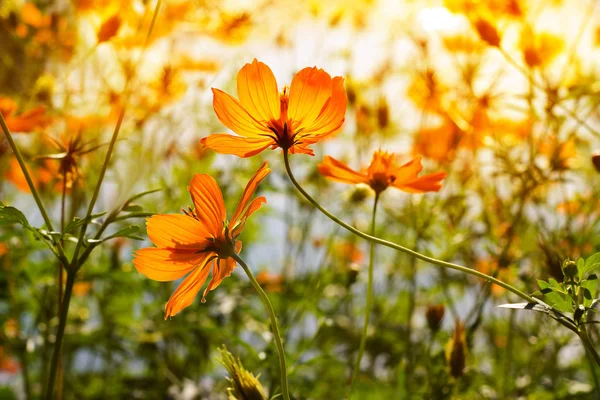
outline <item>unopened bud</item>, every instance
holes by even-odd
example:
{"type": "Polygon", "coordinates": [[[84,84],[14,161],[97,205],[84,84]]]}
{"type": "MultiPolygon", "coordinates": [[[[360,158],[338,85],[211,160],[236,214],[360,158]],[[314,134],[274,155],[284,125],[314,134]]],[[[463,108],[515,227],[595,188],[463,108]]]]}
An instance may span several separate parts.
{"type": "Polygon", "coordinates": [[[384,129],[389,125],[389,109],[388,104],[385,98],[380,98],[377,108],[377,117],[378,127],[383,130],[384,129]]]}
{"type": "Polygon", "coordinates": [[[578,274],[578,270],[577,266],[575,262],[570,260],[565,260],[563,263],[562,268],[564,276],[568,278],[573,278],[577,276],[578,274]]]}
{"type": "Polygon", "coordinates": [[[453,334],[452,339],[450,339],[446,345],[446,358],[452,377],[458,378],[464,375],[464,370],[466,363],[466,355],[467,351],[466,344],[466,338],[464,325],[460,322],[457,322],[453,334]]]}
{"type": "Polygon", "coordinates": [[[479,18],[474,24],[477,31],[481,39],[490,45],[494,47],[500,47],[501,38],[496,28],[492,23],[487,20],[479,18]]]}
{"type": "Polygon", "coordinates": [[[592,155],[592,162],[595,168],[599,173],[600,171],[600,153],[596,153],[592,155]]]}
{"type": "Polygon", "coordinates": [[[267,397],[262,386],[256,377],[244,368],[239,358],[235,358],[224,346],[218,350],[221,354],[221,361],[231,376],[228,379],[232,387],[227,389],[229,400],[266,400],[267,397]]]}
{"type": "Polygon", "coordinates": [[[440,328],[445,312],[445,308],[443,304],[439,304],[437,305],[428,305],[426,312],[426,317],[429,329],[433,332],[437,332],[440,328]]]}

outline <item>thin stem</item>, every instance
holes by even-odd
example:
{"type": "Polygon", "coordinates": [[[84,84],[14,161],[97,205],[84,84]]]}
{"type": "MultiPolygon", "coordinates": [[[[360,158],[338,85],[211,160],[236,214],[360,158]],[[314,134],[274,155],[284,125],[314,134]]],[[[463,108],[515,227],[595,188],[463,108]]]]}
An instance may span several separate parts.
{"type": "Polygon", "coordinates": [[[50,372],[48,378],[47,387],[45,397],[46,400],[51,400],[53,397],[54,386],[56,381],[58,362],[62,353],[62,346],[64,334],[72,291],[75,280],[76,271],[72,270],[67,270],[67,276],[65,288],[60,315],[59,316],[59,323],[57,331],[53,354],[50,367],[50,372]]]}
{"type": "MultiPolygon", "coordinates": [[[[129,95],[129,85],[132,79],[128,79],[125,85],[124,92],[125,99],[117,120],[101,170],[96,186],[87,210],[85,221],[82,226],[71,263],[71,268],[78,269],[81,265],[78,259],[79,252],[81,248],[93,209],[98,198],[101,186],[104,178],[121,128],[125,113],[127,102],[129,95]]],[[[143,46],[142,53],[137,63],[139,64],[147,47],[156,22],[161,3],[161,0],[158,0],[155,7],[150,27],[143,46]]]]}
{"type": "MultiPolygon", "coordinates": [[[[53,225],[48,215],[30,175],[22,155],[15,142],[2,114],[0,112],[0,125],[18,162],[39,210],[49,231],[54,231],[53,225]]],[[[57,256],[64,266],[68,266],[68,261],[65,255],[62,245],[58,242],[58,252],[57,256]]]]}
{"type": "MultiPolygon", "coordinates": [[[[364,353],[366,342],[371,311],[373,303],[373,275],[375,252],[375,243],[370,241],[370,251],[368,271],[368,280],[367,293],[366,306],[363,327],[359,348],[358,355],[355,364],[353,374],[351,380],[349,397],[351,398],[354,385],[359,373],[361,361],[364,353]]],[[[380,193],[376,193],[373,206],[370,234],[375,235],[376,219],[376,212],[380,193]]]]}
{"type": "Polygon", "coordinates": [[[273,307],[266,293],[265,293],[245,262],[236,254],[232,252],[231,257],[235,259],[237,263],[241,266],[247,275],[253,286],[261,298],[269,314],[270,320],[279,357],[280,365],[281,382],[283,398],[285,400],[290,400],[288,387],[285,354],[281,339],[278,323],[274,311],[273,307]]]}
{"type": "MultiPolygon", "coordinates": [[[[584,323],[580,328],[578,334],[584,346],[588,351],[598,365],[600,366],[600,356],[596,350],[595,349],[591,341],[584,323]]],[[[594,374],[594,378],[596,378],[595,376],[594,374]]]]}
{"type": "Polygon", "coordinates": [[[332,214],[323,207],[304,190],[296,180],[291,170],[289,162],[289,153],[284,149],[284,161],[287,173],[291,181],[298,190],[305,198],[325,215],[338,224],[351,232],[364,239],[408,254],[417,258],[435,265],[455,270],[475,276],[502,287],[529,302],[538,303],[535,299],[514,287],[508,284],[490,276],[475,270],[456,264],[436,259],[422,254],[408,248],[402,246],[365,233],[344,222],[332,214]]]}

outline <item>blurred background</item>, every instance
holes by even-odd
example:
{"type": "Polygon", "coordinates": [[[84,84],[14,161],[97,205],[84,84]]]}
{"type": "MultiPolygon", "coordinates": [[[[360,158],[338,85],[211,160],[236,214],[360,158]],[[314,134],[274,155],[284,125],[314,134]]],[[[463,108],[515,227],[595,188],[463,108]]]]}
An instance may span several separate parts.
{"type": "MultiPolygon", "coordinates": [[[[82,217],[94,189],[118,115],[125,109],[120,136],[95,211],[110,211],[137,192],[163,189],[138,200],[133,211],[175,213],[191,204],[186,188],[194,173],[209,173],[218,180],[231,213],[246,182],[265,159],[273,170],[258,191],[269,201],[249,222],[243,234],[244,257],[271,298],[280,319],[288,359],[291,394],[296,399],[343,399],[358,348],[365,305],[368,244],[333,224],[295,193],[285,174],[280,151],[267,151],[249,159],[217,154],[200,146],[200,138],[225,130],[213,112],[211,86],[236,96],[236,73],[255,57],[272,68],[281,90],[302,67],[318,66],[333,76],[344,76],[349,101],[345,124],[335,136],[314,146],[316,156],[292,156],[292,167],[304,187],[337,216],[363,230],[368,230],[373,197],[367,188],[331,183],[318,174],[317,164],[329,154],[357,169],[368,164],[376,148],[398,153],[403,160],[421,154],[427,172],[448,172],[442,191],[418,196],[388,189],[382,197],[376,235],[435,257],[477,269],[531,293],[538,289],[536,279],[562,279],[560,262],[600,252],[600,128],[598,109],[600,102],[600,7],[595,0],[297,1],[163,0],[151,35],[147,38],[156,0],[1,0],[0,5],[0,110],[15,138],[53,222],[82,217]]],[[[590,364],[577,337],[552,320],[531,312],[516,313],[495,306],[518,300],[503,290],[384,248],[377,248],[374,303],[367,346],[355,392],[359,399],[596,399],[595,367],[590,364]]],[[[273,396],[278,388],[277,358],[265,310],[243,273],[238,270],[201,304],[199,300],[172,319],[163,321],[163,307],[176,284],[151,281],[135,271],[131,252],[151,243],[118,236],[95,251],[77,277],[64,341],[64,399],[227,399],[228,382],[216,348],[224,344],[273,396]]],[[[41,394],[57,326],[57,260],[28,230],[0,225],[0,399],[38,398],[41,394]]],[[[4,135],[0,140],[0,201],[21,209],[34,227],[44,224],[4,135]]],[[[145,238],[143,218],[113,227],[114,231],[137,222],[145,238]]],[[[590,334],[597,344],[599,331],[592,325],[590,334]]]]}

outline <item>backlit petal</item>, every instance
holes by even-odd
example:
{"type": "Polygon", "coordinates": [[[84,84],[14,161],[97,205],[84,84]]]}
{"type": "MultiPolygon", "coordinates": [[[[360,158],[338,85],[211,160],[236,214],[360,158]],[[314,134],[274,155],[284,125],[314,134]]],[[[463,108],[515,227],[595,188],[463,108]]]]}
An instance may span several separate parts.
{"type": "Polygon", "coordinates": [[[242,106],[238,100],[218,89],[213,89],[213,108],[218,118],[223,124],[234,132],[245,137],[261,137],[265,134],[272,134],[265,124],[258,121],[251,116],[242,106]]]}
{"type": "Polygon", "coordinates": [[[280,116],[280,103],[278,90],[276,80],[270,68],[265,64],[254,59],[251,64],[246,64],[239,72],[237,78],[237,85],[238,95],[241,104],[255,120],[268,122],[272,120],[278,120],[280,116]]]}
{"type": "Polygon", "coordinates": [[[214,178],[205,174],[195,174],[188,187],[188,191],[190,192],[194,205],[196,216],[214,237],[219,236],[222,232],[226,218],[226,212],[223,197],[221,191],[214,178]]]}
{"type": "Polygon", "coordinates": [[[243,214],[247,207],[257,187],[260,183],[271,171],[266,160],[250,180],[245,188],[241,198],[231,219],[230,225],[235,226],[239,218],[243,214]]]}
{"type": "Polygon", "coordinates": [[[196,250],[203,250],[209,243],[209,239],[212,235],[202,223],[189,216],[181,214],[157,214],[146,220],[148,236],[152,242],[158,247],[162,248],[196,250]]]}
{"type": "Polygon", "coordinates": [[[236,265],[236,261],[232,258],[228,258],[224,259],[220,259],[213,264],[212,278],[203,293],[202,302],[205,302],[205,297],[209,291],[216,289],[220,284],[224,278],[229,277],[236,265]]]}
{"type": "Polygon", "coordinates": [[[446,172],[439,172],[422,176],[410,182],[403,184],[394,184],[394,186],[404,191],[411,193],[421,193],[434,191],[438,191],[441,189],[442,185],[441,181],[446,177],[446,172]]]}
{"type": "Polygon", "coordinates": [[[363,183],[367,183],[368,180],[366,175],[353,170],[345,164],[330,156],[326,156],[318,167],[320,173],[324,176],[332,180],[344,183],[354,184],[363,183]]]}
{"type": "Polygon", "coordinates": [[[202,139],[201,142],[204,146],[222,154],[230,154],[245,158],[258,154],[270,146],[274,145],[275,143],[273,139],[267,137],[259,138],[249,138],[241,137],[225,134],[213,134],[202,139]]]}
{"type": "Polygon", "coordinates": [[[135,252],[133,263],[136,269],[142,274],[151,279],[162,282],[175,280],[180,278],[195,268],[197,265],[202,263],[207,256],[207,252],[199,253],[193,250],[177,250],[154,248],[144,248],[135,252]]]}
{"type": "Polygon", "coordinates": [[[413,159],[405,164],[399,167],[389,169],[389,173],[394,175],[396,178],[394,184],[394,186],[398,187],[406,183],[414,181],[423,168],[421,162],[421,158],[422,157],[418,156],[413,159]]]}
{"type": "Polygon", "coordinates": [[[165,320],[169,317],[174,316],[182,310],[192,304],[198,292],[202,287],[206,281],[211,269],[212,263],[215,262],[214,255],[211,256],[214,256],[205,258],[203,263],[201,264],[188,275],[177,288],[168,301],[165,306],[165,320]]]}
{"type": "Polygon", "coordinates": [[[329,74],[323,70],[313,67],[311,68],[304,68],[295,75],[292,81],[290,89],[288,115],[292,122],[294,131],[298,131],[305,126],[311,126],[319,116],[322,109],[332,94],[332,80],[329,74]]]}
{"type": "Polygon", "coordinates": [[[335,132],[341,127],[345,120],[345,116],[347,104],[347,98],[344,86],[344,79],[341,77],[334,77],[332,81],[332,94],[321,110],[317,118],[311,124],[304,123],[299,136],[303,138],[310,135],[312,137],[311,144],[327,135],[335,132]]]}
{"type": "Polygon", "coordinates": [[[266,204],[266,199],[263,195],[259,197],[254,199],[249,205],[239,218],[238,222],[232,232],[232,236],[235,238],[241,233],[244,228],[247,218],[251,216],[256,211],[261,208],[262,204],[266,204]]]}

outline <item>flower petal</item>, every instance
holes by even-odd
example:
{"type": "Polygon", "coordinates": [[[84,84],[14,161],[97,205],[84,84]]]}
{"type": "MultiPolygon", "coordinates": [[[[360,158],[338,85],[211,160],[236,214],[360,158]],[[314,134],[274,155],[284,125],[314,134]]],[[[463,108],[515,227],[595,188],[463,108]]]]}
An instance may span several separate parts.
{"type": "Polygon", "coordinates": [[[332,81],[332,94],[321,110],[317,118],[311,124],[303,123],[303,129],[299,134],[303,142],[313,143],[319,140],[325,136],[335,132],[341,127],[345,120],[345,116],[347,104],[347,98],[344,86],[344,79],[341,77],[334,77],[332,81]],[[308,141],[303,138],[310,135],[311,137],[308,141]]]}
{"type": "Polygon", "coordinates": [[[220,189],[214,178],[206,174],[195,174],[190,183],[188,190],[191,195],[194,205],[196,217],[207,229],[211,233],[213,237],[217,237],[222,233],[226,216],[226,212],[223,197],[220,189]]]}
{"type": "Polygon", "coordinates": [[[266,125],[253,118],[242,106],[238,100],[218,89],[213,88],[213,108],[219,120],[227,127],[239,135],[253,138],[262,137],[266,134],[271,135],[272,133],[266,125]]]}
{"type": "Polygon", "coordinates": [[[410,182],[400,185],[393,184],[394,186],[406,192],[413,193],[421,193],[434,191],[438,191],[441,189],[442,185],[441,181],[446,177],[446,172],[439,172],[422,176],[410,182]]]}
{"type": "Polygon", "coordinates": [[[242,231],[244,229],[247,218],[251,216],[256,211],[261,208],[262,204],[266,203],[266,199],[263,195],[259,197],[254,199],[240,216],[237,224],[232,231],[232,235],[235,239],[242,231]]]}
{"type": "Polygon", "coordinates": [[[157,214],[146,220],[148,236],[152,242],[158,247],[162,248],[194,250],[202,250],[210,243],[209,239],[212,235],[203,224],[192,217],[186,215],[176,214],[157,214]]]}
{"type": "Polygon", "coordinates": [[[169,317],[174,316],[182,310],[192,304],[199,290],[201,289],[205,282],[211,269],[210,263],[215,262],[215,254],[209,253],[213,257],[206,257],[203,263],[199,265],[196,269],[186,277],[171,296],[165,306],[165,320],[169,317]]]}
{"type": "Polygon", "coordinates": [[[250,199],[254,193],[257,187],[260,183],[271,171],[266,160],[250,180],[245,188],[241,198],[231,219],[230,226],[235,227],[240,217],[246,209],[249,203],[250,199]]]}
{"type": "Polygon", "coordinates": [[[323,70],[314,67],[310,68],[304,68],[295,75],[292,81],[290,89],[288,115],[292,122],[293,131],[298,131],[306,126],[311,126],[318,117],[322,109],[332,94],[332,80],[329,74],[323,70]]]}
{"type": "Polygon", "coordinates": [[[421,161],[421,156],[417,156],[410,161],[399,167],[392,168],[393,163],[390,161],[388,164],[388,169],[389,173],[395,176],[394,187],[400,187],[406,183],[414,181],[423,168],[421,161]]]}
{"type": "Polygon", "coordinates": [[[135,256],[133,263],[138,272],[153,280],[162,282],[175,280],[180,278],[195,268],[198,264],[202,263],[207,256],[207,253],[199,253],[194,250],[178,250],[154,248],[144,248],[135,252],[135,256]]]}
{"type": "Polygon", "coordinates": [[[367,183],[368,179],[366,175],[353,170],[345,164],[330,156],[326,156],[318,167],[320,173],[324,176],[332,180],[344,183],[354,184],[363,183],[367,183]]]}
{"type": "Polygon", "coordinates": [[[205,302],[205,297],[209,291],[216,289],[220,284],[224,278],[229,277],[236,265],[235,259],[231,258],[227,258],[225,259],[220,259],[214,262],[212,272],[212,276],[211,280],[204,291],[202,299],[202,302],[205,302]]]}
{"type": "Polygon", "coordinates": [[[253,156],[261,152],[270,146],[274,145],[275,143],[273,139],[267,137],[261,138],[249,138],[241,137],[225,134],[213,134],[200,140],[204,146],[222,154],[230,154],[245,158],[253,156]]]}
{"type": "Polygon", "coordinates": [[[237,78],[237,84],[238,96],[243,107],[252,117],[258,121],[262,121],[269,122],[273,120],[279,120],[280,116],[280,100],[276,80],[270,68],[265,64],[254,59],[251,64],[246,64],[239,72],[237,78]]]}

